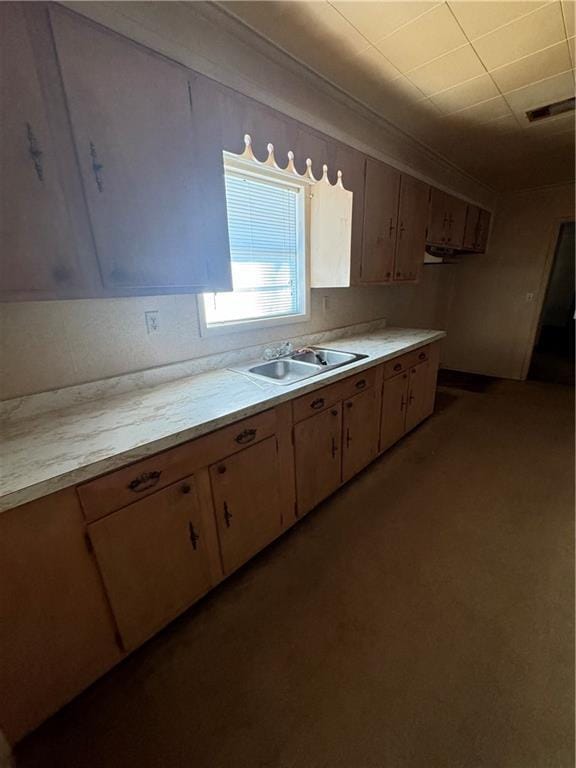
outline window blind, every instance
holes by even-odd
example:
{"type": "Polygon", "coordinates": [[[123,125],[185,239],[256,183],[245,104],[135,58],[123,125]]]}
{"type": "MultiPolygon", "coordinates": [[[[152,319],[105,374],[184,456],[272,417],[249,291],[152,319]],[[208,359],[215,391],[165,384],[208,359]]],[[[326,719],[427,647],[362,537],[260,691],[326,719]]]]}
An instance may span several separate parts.
{"type": "Polygon", "coordinates": [[[232,172],[226,172],[225,182],[233,287],[233,292],[213,294],[205,294],[205,312],[207,325],[295,314],[301,312],[303,290],[300,286],[299,231],[299,190],[293,187],[232,172]]]}

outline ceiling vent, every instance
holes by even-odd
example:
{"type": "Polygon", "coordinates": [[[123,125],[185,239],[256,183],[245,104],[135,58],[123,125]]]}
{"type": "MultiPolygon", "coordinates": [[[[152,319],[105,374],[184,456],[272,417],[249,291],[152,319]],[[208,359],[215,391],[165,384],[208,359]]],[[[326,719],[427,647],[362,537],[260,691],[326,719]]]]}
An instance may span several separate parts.
{"type": "Polygon", "coordinates": [[[527,111],[526,115],[530,123],[558,115],[575,109],[575,98],[573,97],[550,104],[542,107],[527,111]]]}

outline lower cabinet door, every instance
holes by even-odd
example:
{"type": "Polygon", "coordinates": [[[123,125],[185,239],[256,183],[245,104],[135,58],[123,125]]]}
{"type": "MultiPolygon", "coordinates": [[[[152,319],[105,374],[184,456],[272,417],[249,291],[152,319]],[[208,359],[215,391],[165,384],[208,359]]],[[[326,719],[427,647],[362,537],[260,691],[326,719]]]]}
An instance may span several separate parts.
{"type": "Polygon", "coordinates": [[[280,474],[276,438],[271,437],[210,467],[210,471],[223,569],[228,574],[245,562],[254,554],[279,535],[282,529],[282,519],[280,499],[280,474]]]}
{"type": "Polygon", "coordinates": [[[105,517],[88,526],[90,537],[124,646],[128,649],[134,648],[177,615],[210,588],[208,556],[194,478],[189,477],[105,517]]]}
{"type": "Polygon", "coordinates": [[[405,432],[406,414],[408,398],[409,373],[405,372],[384,381],[383,390],[380,429],[380,452],[385,451],[400,439],[405,432]]]}
{"type": "Polygon", "coordinates": [[[349,480],[376,457],[378,450],[379,396],[376,388],[371,388],[343,402],[343,441],[342,478],[344,482],[349,480]]]}
{"type": "Polygon", "coordinates": [[[301,516],[309,511],[338,488],[341,482],[342,405],[340,402],[331,408],[296,424],[294,430],[295,463],[297,494],[297,514],[301,516]]]}
{"type": "Polygon", "coordinates": [[[408,400],[406,412],[406,431],[409,431],[419,424],[429,414],[427,407],[429,400],[429,388],[430,384],[429,367],[429,362],[426,361],[410,369],[409,376],[409,385],[408,400]]]}

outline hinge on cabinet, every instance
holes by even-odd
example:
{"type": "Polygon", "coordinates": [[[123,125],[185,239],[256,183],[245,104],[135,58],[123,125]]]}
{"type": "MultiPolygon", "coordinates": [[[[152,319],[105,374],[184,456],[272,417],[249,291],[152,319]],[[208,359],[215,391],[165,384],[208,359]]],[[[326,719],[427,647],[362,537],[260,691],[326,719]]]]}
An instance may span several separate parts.
{"type": "Polygon", "coordinates": [[[188,90],[189,100],[191,111],[193,111],[193,105],[192,90],[190,81],[189,80],[187,84],[188,86],[188,90]]]}
{"type": "Polygon", "coordinates": [[[90,536],[88,532],[85,532],[84,536],[86,548],[89,553],[92,554],[94,553],[94,548],[90,536]]]}

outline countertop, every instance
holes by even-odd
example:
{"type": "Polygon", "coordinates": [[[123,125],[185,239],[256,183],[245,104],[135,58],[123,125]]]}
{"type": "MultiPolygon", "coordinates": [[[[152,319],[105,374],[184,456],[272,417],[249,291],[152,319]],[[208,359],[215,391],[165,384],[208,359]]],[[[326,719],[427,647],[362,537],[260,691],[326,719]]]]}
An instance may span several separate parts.
{"type": "Polygon", "coordinates": [[[381,363],[396,356],[443,338],[444,331],[392,328],[372,333],[329,340],[323,347],[365,354],[367,358],[289,385],[282,385],[257,379],[237,371],[218,369],[144,389],[113,396],[26,418],[9,420],[2,425],[2,440],[0,444],[0,512],[7,510],[92,478],[242,419],[381,363]]]}

